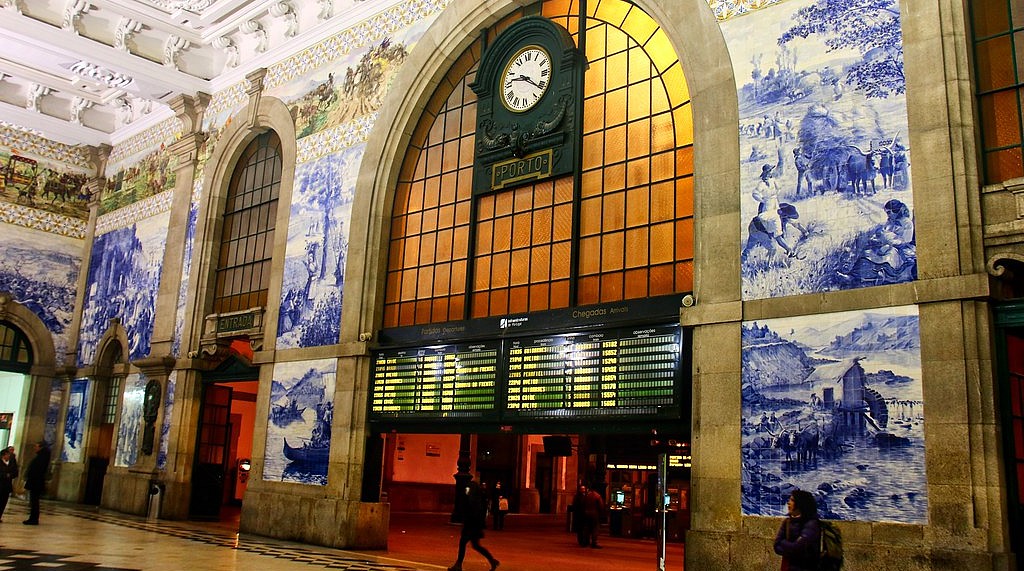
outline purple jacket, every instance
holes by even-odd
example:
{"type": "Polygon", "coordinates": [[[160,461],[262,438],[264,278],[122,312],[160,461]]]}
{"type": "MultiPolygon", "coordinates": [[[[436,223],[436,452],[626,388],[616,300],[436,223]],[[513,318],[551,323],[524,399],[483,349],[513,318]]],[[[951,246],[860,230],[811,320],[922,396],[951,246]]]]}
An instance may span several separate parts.
{"type": "Polygon", "coordinates": [[[820,545],[820,527],[817,519],[790,518],[786,516],[775,538],[774,551],[783,557],[783,569],[790,571],[814,571],[818,564],[820,545]]]}

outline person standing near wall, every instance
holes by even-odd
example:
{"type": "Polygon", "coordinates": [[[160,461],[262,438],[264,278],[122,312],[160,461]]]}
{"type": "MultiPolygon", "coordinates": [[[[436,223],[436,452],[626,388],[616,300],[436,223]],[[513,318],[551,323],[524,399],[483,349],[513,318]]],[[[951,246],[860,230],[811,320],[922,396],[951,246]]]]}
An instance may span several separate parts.
{"type": "Polygon", "coordinates": [[[603,499],[595,490],[589,489],[584,485],[580,485],[578,492],[574,500],[573,515],[575,519],[578,543],[581,547],[602,548],[597,542],[597,538],[601,515],[604,509],[603,499]]]}
{"type": "Polygon", "coordinates": [[[35,455],[29,464],[25,476],[25,488],[29,495],[30,509],[29,518],[22,523],[26,525],[39,525],[40,501],[41,495],[45,488],[46,476],[51,456],[50,449],[45,441],[39,441],[34,445],[35,455]]]}
{"type": "Polygon", "coordinates": [[[9,449],[3,449],[0,453],[0,517],[1,519],[18,476],[18,469],[16,461],[12,457],[9,449]]]}
{"type": "Polygon", "coordinates": [[[493,517],[493,530],[503,530],[505,516],[509,510],[509,500],[499,480],[495,485],[491,510],[493,517]]]}
{"type": "Polygon", "coordinates": [[[781,571],[812,571],[818,569],[819,552],[821,539],[819,521],[816,501],[811,493],[803,490],[793,490],[787,503],[788,515],[782,523],[775,539],[774,552],[782,556],[781,571]]]}

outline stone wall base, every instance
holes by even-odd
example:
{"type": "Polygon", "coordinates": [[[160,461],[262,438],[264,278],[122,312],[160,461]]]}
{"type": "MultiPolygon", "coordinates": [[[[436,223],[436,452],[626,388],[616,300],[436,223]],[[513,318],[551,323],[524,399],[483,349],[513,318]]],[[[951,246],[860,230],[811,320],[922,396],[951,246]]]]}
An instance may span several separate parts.
{"type": "MultiPolygon", "coordinates": [[[[1011,571],[1016,569],[1013,554],[957,550],[950,549],[946,546],[894,546],[875,544],[851,543],[844,538],[844,571],[895,569],[903,571],[922,571],[954,569],[977,571],[1011,571]]],[[[772,540],[747,535],[690,530],[686,535],[685,568],[706,571],[760,571],[779,568],[782,559],[773,552],[772,540]]]]}
{"type": "Polygon", "coordinates": [[[370,503],[322,497],[306,497],[290,494],[259,492],[248,490],[246,496],[240,523],[240,532],[336,548],[367,549],[386,549],[390,510],[388,503],[370,503]]]}

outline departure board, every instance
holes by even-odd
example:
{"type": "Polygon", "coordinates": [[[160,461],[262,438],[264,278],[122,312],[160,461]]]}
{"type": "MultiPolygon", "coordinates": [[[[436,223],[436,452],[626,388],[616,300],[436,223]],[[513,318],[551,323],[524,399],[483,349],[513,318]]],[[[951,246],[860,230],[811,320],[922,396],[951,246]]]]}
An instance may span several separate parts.
{"type": "Polygon", "coordinates": [[[510,340],[507,346],[507,392],[506,411],[509,415],[540,417],[570,417],[616,415],[646,415],[668,412],[679,405],[677,385],[681,369],[681,330],[677,324],[562,335],[556,335],[510,340]]]}
{"type": "Polygon", "coordinates": [[[382,351],[375,354],[371,381],[370,418],[477,417],[496,408],[496,387],[499,346],[498,341],[463,345],[448,345],[397,350],[382,351]]]}

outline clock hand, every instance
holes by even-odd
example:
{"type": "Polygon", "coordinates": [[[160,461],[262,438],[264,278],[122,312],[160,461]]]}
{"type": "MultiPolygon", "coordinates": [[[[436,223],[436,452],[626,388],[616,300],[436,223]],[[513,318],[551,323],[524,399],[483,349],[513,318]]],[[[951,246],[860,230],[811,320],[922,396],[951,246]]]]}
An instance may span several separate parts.
{"type": "Polygon", "coordinates": [[[524,75],[521,75],[516,79],[525,81],[538,88],[542,87],[536,83],[533,79],[529,77],[524,75]]]}

